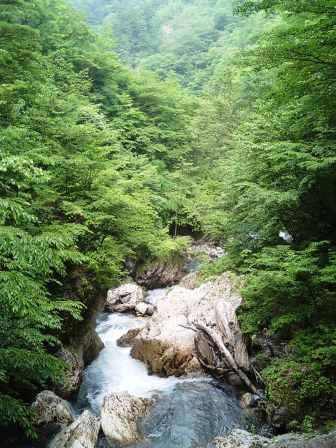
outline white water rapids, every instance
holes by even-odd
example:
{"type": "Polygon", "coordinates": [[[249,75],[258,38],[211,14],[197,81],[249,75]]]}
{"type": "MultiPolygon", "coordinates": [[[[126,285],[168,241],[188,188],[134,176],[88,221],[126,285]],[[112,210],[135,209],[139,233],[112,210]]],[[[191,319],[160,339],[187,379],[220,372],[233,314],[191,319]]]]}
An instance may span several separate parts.
{"type": "Polygon", "coordinates": [[[100,315],[97,324],[97,331],[106,346],[102,351],[97,359],[86,369],[83,383],[80,391],[78,400],[80,405],[84,405],[88,404],[95,413],[99,414],[104,398],[108,393],[127,391],[132,395],[140,397],[150,397],[155,392],[172,389],[176,384],[180,380],[174,377],[166,378],[161,378],[155,375],[149,375],[147,369],[143,363],[131,357],[130,354],[131,349],[119,347],[117,344],[118,339],[130,329],[143,325],[142,321],[133,316],[125,314],[114,313],[100,315]]]}
{"type": "MultiPolygon", "coordinates": [[[[223,386],[206,376],[195,378],[163,378],[149,374],[144,364],[130,356],[130,348],[118,347],[117,340],[130,329],[144,325],[145,321],[132,315],[113,313],[102,313],[97,320],[97,331],[105,345],[98,357],[86,370],[75,408],[79,412],[88,408],[99,416],[105,395],[110,393],[126,391],[135,396],[142,397],[148,397],[155,396],[155,402],[149,415],[140,421],[140,429],[144,436],[144,440],[131,448],[189,448],[210,447],[214,437],[222,435],[234,428],[247,426],[238,402],[231,389],[223,386]]],[[[154,304],[165,295],[165,291],[158,289],[150,292],[146,299],[150,303],[154,304]]],[[[104,448],[108,446],[105,440],[101,438],[98,446],[104,448]]]]}

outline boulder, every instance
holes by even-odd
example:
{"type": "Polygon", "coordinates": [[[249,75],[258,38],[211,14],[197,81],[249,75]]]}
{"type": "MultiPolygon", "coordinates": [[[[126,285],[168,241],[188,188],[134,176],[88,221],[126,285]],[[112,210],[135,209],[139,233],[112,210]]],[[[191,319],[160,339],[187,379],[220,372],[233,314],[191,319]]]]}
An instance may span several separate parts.
{"type": "Polygon", "coordinates": [[[120,393],[113,393],[105,397],[101,413],[102,423],[102,429],[109,444],[113,446],[116,444],[119,446],[126,446],[136,442],[141,439],[138,428],[138,419],[145,416],[152,403],[151,400],[133,397],[127,392],[120,393]]]}
{"type": "Polygon", "coordinates": [[[268,448],[270,443],[270,439],[265,438],[261,436],[255,435],[243,430],[234,430],[229,436],[216,438],[209,448],[268,448]]]}
{"type": "Polygon", "coordinates": [[[255,435],[242,430],[234,430],[228,436],[216,438],[212,444],[210,444],[209,448],[336,448],[336,431],[326,434],[307,435],[290,433],[292,434],[286,434],[270,439],[255,435]]]}
{"type": "Polygon", "coordinates": [[[160,288],[164,288],[178,283],[186,273],[184,269],[185,261],[183,257],[178,257],[167,260],[155,260],[141,267],[136,274],[136,282],[141,285],[150,290],[160,288]]]}
{"type": "Polygon", "coordinates": [[[243,394],[240,399],[240,405],[242,409],[246,409],[255,406],[257,399],[256,395],[252,394],[248,392],[248,393],[243,394]]]}
{"type": "Polygon", "coordinates": [[[295,413],[284,406],[277,406],[270,402],[266,401],[266,416],[269,424],[275,429],[278,434],[286,431],[290,422],[295,418],[295,413]]]}
{"type": "Polygon", "coordinates": [[[139,303],[143,302],[144,298],[144,294],[142,289],[139,285],[132,283],[121,285],[121,286],[117,288],[111,289],[108,291],[106,304],[105,309],[110,312],[125,312],[134,311],[136,307],[139,303]]]}
{"type": "Polygon", "coordinates": [[[152,316],[154,313],[154,306],[148,303],[144,302],[141,302],[137,304],[135,308],[135,311],[138,316],[152,316]]]}
{"type": "Polygon", "coordinates": [[[134,328],[136,329],[131,329],[125,334],[118,339],[117,344],[120,347],[131,347],[135,338],[137,337],[141,330],[141,328],[134,328]]]}
{"type": "Polygon", "coordinates": [[[43,391],[38,394],[32,406],[32,410],[34,414],[33,422],[39,437],[38,437],[41,444],[45,446],[49,438],[66,426],[72,423],[74,419],[71,408],[68,402],[59,397],[53,391],[43,391]]]}
{"type": "MultiPolygon", "coordinates": [[[[93,362],[98,356],[101,351],[104,347],[104,344],[100,337],[97,333],[95,327],[90,329],[83,337],[81,341],[78,345],[79,347],[78,353],[83,360],[85,367],[93,362]]],[[[73,345],[78,343],[74,340],[73,345]]],[[[96,327],[96,320],[94,323],[96,327]]]]}
{"type": "Polygon", "coordinates": [[[195,294],[190,290],[177,286],[170,290],[164,298],[158,300],[157,305],[157,311],[133,341],[132,356],[140,360],[145,363],[151,372],[161,375],[171,376],[172,375],[180,376],[186,373],[202,369],[194,353],[194,332],[190,327],[188,320],[189,313],[197,307],[198,303],[195,294]]]}
{"type": "Polygon", "coordinates": [[[61,398],[57,396],[54,392],[46,390],[38,394],[33,404],[32,405],[32,409],[34,413],[34,423],[39,426],[48,424],[67,425],[71,424],[74,420],[71,408],[68,402],[61,398]]]}
{"type": "Polygon", "coordinates": [[[100,420],[88,411],[84,411],[82,415],[74,422],[69,426],[56,435],[48,445],[48,448],[95,448],[98,438],[100,426],[100,420]]]}
{"type": "Polygon", "coordinates": [[[279,436],[272,440],[269,448],[336,448],[336,431],[326,434],[320,434],[312,436],[307,436],[300,434],[287,434],[279,436]]]}
{"type": "Polygon", "coordinates": [[[70,399],[76,391],[77,392],[81,384],[85,365],[83,359],[75,349],[71,348],[63,348],[56,354],[66,363],[67,368],[65,376],[64,381],[56,386],[56,390],[57,394],[66,399],[70,399]]]}
{"type": "MultiPolygon", "coordinates": [[[[157,301],[157,311],[133,341],[132,356],[144,362],[151,372],[162,375],[174,375],[179,376],[200,371],[201,367],[199,360],[200,345],[195,346],[195,334],[198,334],[194,323],[201,323],[205,328],[214,329],[217,324],[217,303],[225,301],[235,310],[241,302],[241,297],[236,293],[230,276],[226,274],[214,281],[209,282],[196,289],[189,289],[179,286],[174,287],[163,297],[157,301]]],[[[214,356],[207,341],[203,341],[202,360],[206,359],[207,364],[218,363],[215,359],[207,359],[204,354],[208,351],[208,357],[214,356]]],[[[248,369],[247,354],[240,340],[241,348],[239,363],[248,369]]],[[[231,376],[241,384],[240,379],[234,371],[231,376]]]]}
{"type": "Polygon", "coordinates": [[[189,260],[197,258],[206,259],[217,259],[225,256],[225,250],[221,247],[214,244],[214,243],[202,241],[198,241],[193,244],[188,248],[186,252],[189,260]]]}
{"type": "Polygon", "coordinates": [[[66,376],[64,381],[56,386],[56,393],[62,397],[62,398],[69,399],[77,392],[81,384],[85,367],[94,361],[104,346],[102,341],[97,333],[95,329],[95,315],[92,315],[90,319],[86,321],[83,321],[83,324],[76,334],[70,337],[66,345],[61,348],[57,353],[57,356],[63,360],[67,366],[66,376]]]}

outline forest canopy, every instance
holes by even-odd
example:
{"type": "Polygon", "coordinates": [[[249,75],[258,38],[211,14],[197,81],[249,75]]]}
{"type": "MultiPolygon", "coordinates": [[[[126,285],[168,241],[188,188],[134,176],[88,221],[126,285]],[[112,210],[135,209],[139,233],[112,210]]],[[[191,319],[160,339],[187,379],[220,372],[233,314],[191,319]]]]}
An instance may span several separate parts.
{"type": "Polygon", "coordinates": [[[286,406],[289,410],[288,429],[310,430],[325,424],[327,428],[335,418],[336,388],[335,378],[336,360],[335,308],[336,294],[336,174],[335,71],[336,61],[334,0],[250,0],[235,2],[221,0],[72,0],[72,6],[62,0],[0,0],[0,322],[0,428],[18,426],[33,435],[30,404],[37,392],[62,380],[67,366],[56,356],[67,331],[65,323],[82,319],[90,305],[90,299],[120,281],[126,274],[125,261],[140,264],[148,259],[169,258],[186,247],[189,238],[172,238],[172,227],[178,235],[185,228],[226,246],[227,256],[204,269],[204,277],[232,269],[244,277],[244,303],[240,315],[241,324],[252,345],[257,334],[264,333],[285,345],[286,350],[271,359],[258,359],[268,398],[277,407],[286,406]]]}

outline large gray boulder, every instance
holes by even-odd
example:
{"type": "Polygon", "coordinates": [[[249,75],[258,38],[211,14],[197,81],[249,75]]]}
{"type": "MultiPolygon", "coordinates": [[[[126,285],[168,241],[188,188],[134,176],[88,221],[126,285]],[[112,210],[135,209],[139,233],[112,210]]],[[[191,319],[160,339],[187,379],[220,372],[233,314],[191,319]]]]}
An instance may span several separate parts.
{"type": "Polygon", "coordinates": [[[169,259],[170,260],[154,260],[141,267],[136,274],[136,279],[137,283],[149,290],[171,286],[178,283],[186,273],[184,267],[186,259],[182,256],[169,259]]]}
{"type": "Polygon", "coordinates": [[[85,366],[83,360],[76,349],[71,347],[67,348],[63,347],[57,354],[59,358],[63,360],[67,367],[64,380],[62,383],[57,384],[56,391],[59,395],[66,399],[70,399],[73,395],[79,388],[81,384],[84,370],[85,366]]]}
{"type": "Polygon", "coordinates": [[[71,424],[74,420],[71,407],[68,402],[61,398],[51,391],[43,391],[38,394],[32,406],[32,409],[34,416],[33,420],[34,426],[38,435],[38,439],[41,445],[45,446],[48,440],[54,435],[65,427],[71,424]]]}
{"type": "Polygon", "coordinates": [[[173,375],[180,376],[184,374],[202,370],[194,351],[194,332],[190,327],[188,319],[191,314],[196,312],[197,307],[200,313],[202,307],[198,304],[200,296],[192,290],[176,286],[169,291],[167,291],[167,295],[158,300],[157,305],[157,311],[133,341],[132,356],[140,360],[145,363],[150,371],[157,374],[168,376],[173,375]]]}
{"type": "Polygon", "coordinates": [[[48,445],[48,448],[95,448],[98,438],[100,426],[100,420],[88,411],[84,411],[82,415],[74,422],[69,426],[56,435],[48,445]]]}
{"type": "Polygon", "coordinates": [[[71,408],[68,402],[61,398],[57,396],[54,392],[46,390],[38,394],[33,404],[32,405],[32,409],[34,413],[34,423],[39,426],[43,425],[54,424],[61,426],[67,425],[71,424],[74,420],[71,408]]]}
{"type": "Polygon", "coordinates": [[[111,289],[108,291],[106,304],[105,309],[110,312],[127,312],[134,311],[139,303],[144,302],[144,296],[143,289],[139,285],[132,283],[127,283],[117,288],[111,289]]]}
{"type": "Polygon", "coordinates": [[[117,445],[126,446],[136,442],[141,439],[137,423],[139,418],[145,416],[152,403],[151,400],[131,396],[128,392],[123,392],[121,393],[112,393],[105,397],[101,413],[102,425],[102,429],[109,444],[113,446],[117,445]]]}
{"type": "MultiPolygon", "coordinates": [[[[178,376],[201,371],[202,367],[199,361],[208,366],[217,366],[220,361],[216,358],[217,352],[212,349],[214,343],[197,330],[200,326],[212,335],[215,331],[223,346],[228,340],[228,345],[232,347],[238,368],[243,368],[246,372],[249,367],[247,351],[235,316],[235,312],[242,300],[234,287],[233,280],[227,273],[215,280],[207,283],[198,288],[192,289],[176,286],[167,291],[166,295],[160,298],[156,304],[157,310],[145,326],[133,340],[132,356],[144,362],[150,371],[157,374],[169,376],[173,375],[178,376]],[[232,338],[228,339],[232,332],[232,338]]],[[[229,365],[221,366],[228,372],[227,381],[234,385],[241,385],[242,381],[236,371],[231,371],[229,365]]]]}
{"type": "Polygon", "coordinates": [[[154,306],[148,303],[144,302],[141,302],[137,304],[135,308],[135,312],[137,316],[152,316],[154,313],[154,306]]]}

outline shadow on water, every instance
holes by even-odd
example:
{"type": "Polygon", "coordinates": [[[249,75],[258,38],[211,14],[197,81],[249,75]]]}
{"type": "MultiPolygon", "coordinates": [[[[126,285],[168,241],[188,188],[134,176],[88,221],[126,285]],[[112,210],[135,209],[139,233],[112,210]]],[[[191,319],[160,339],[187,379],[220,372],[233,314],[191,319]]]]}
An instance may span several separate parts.
{"type": "MultiPolygon", "coordinates": [[[[224,435],[235,428],[247,428],[248,423],[239,406],[237,399],[229,388],[225,389],[213,381],[196,381],[177,384],[172,391],[160,393],[150,413],[139,424],[144,440],[131,446],[130,448],[205,448],[215,437],[224,435]]],[[[99,448],[108,448],[107,442],[101,439],[99,448]]],[[[116,446],[112,448],[120,448],[116,446]]]]}

